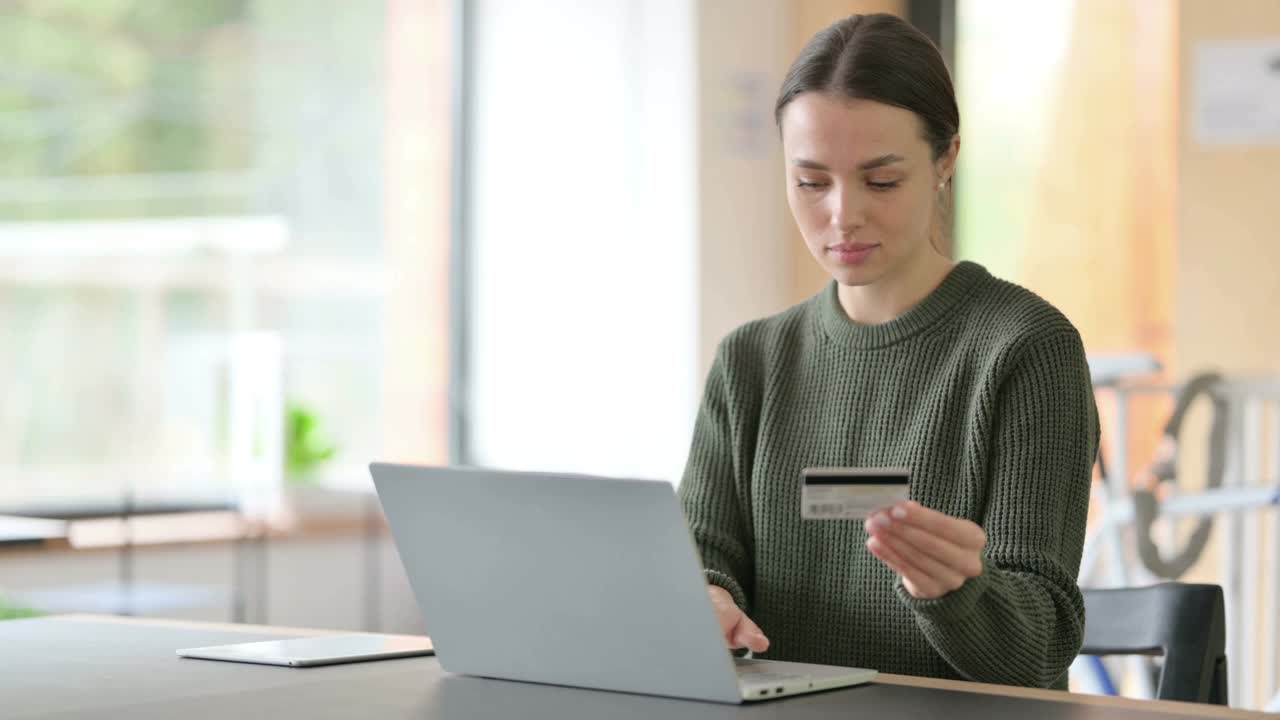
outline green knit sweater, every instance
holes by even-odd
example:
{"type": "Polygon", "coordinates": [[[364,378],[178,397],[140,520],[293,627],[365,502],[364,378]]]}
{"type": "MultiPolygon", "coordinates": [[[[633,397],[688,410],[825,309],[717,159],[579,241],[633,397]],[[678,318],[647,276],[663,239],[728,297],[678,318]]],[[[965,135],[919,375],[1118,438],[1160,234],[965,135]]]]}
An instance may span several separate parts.
{"type": "Polygon", "coordinates": [[[897,319],[874,327],[853,323],[839,306],[834,283],[810,300],[775,316],[746,324],[723,339],[707,381],[679,494],[710,583],[724,587],[770,638],[766,658],[874,668],[883,672],[1029,686],[1066,688],[1066,669],[1082,645],[1084,610],[1076,579],[1082,551],[1091,475],[1098,439],[1097,415],[1081,337],[1061,313],[1026,289],[994,278],[976,263],[960,263],[925,300],[897,319]],[[910,497],[927,507],[981,524],[988,536],[983,574],[937,600],[914,600],[893,573],[865,549],[866,533],[862,521],[800,519],[800,471],[809,466],[906,467],[912,470],[910,497]]]}

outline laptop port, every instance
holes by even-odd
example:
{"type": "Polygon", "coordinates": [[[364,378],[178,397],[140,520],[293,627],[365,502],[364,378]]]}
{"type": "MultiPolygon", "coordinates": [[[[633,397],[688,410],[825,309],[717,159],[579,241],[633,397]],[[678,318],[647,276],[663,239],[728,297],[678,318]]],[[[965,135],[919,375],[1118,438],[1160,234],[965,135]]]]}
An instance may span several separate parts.
{"type": "Polygon", "coordinates": [[[783,687],[779,687],[775,689],[777,693],[781,693],[785,690],[784,689],[783,687]]]}

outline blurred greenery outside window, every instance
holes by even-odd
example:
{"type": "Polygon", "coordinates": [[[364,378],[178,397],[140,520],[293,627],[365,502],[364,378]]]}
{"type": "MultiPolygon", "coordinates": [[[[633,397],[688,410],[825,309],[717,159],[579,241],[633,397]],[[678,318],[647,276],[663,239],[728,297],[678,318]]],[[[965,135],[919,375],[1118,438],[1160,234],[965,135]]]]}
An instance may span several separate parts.
{"type": "Polygon", "coordinates": [[[0,507],[53,498],[112,498],[125,486],[162,491],[217,487],[226,446],[225,369],[215,360],[199,371],[181,366],[191,347],[224,331],[230,309],[224,259],[199,251],[176,257],[160,252],[116,252],[107,260],[70,253],[52,257],[38,244],[6,242],[5,228],[54,223],[179,220],[196,233],[207,218],[280,217],[289,233],[281,252],[252,260],[256,297],[252,327],[281,334],[285,433],[296,445],[284,453],[287,473],[313,479],[319,471],[348,472],[374,452],[378,430],[382,244],[383,8],[380,3],[270,0],[26,0],[0,6],[0,44],[6,55],[0,76],[0,347],[0,507]]]}

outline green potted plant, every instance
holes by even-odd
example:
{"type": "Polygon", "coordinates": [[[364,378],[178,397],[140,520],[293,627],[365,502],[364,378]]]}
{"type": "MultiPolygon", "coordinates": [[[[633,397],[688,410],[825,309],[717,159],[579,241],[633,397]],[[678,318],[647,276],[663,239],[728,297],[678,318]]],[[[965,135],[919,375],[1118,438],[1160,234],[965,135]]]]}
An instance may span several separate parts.
{"type": "Polygon", "coordinates": [[[33,609],[13,604],[0,595],[0,621],[7,620],[35,617],[41,616],[43,614],[33,609]]]}
{"type": "Polygon", "coordinates": [[[285,424],[285,476],[288,483],[296,485],[314,485],[318,476],[317,469],[335,456],[338,449],[324,433],[320,420],[313,410],[300,403],[292,402],[287,406],[285,424]]]}

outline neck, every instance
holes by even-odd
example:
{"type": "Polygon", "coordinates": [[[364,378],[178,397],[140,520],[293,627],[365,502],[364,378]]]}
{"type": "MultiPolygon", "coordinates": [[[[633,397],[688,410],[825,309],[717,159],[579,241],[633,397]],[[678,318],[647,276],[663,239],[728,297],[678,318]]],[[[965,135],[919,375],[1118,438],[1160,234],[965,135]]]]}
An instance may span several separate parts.
{"type": "Polygon", "coordinates": [[[837,295],[844,312],[855,322],[867,325],[876,325],[885,323],[900,317],[930,294],[943,281],[954,266],[952,261],[930,249],[920,258],[888,274],[871,284],[862,286],[837,285],[837,295]]]}

